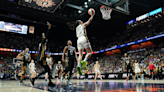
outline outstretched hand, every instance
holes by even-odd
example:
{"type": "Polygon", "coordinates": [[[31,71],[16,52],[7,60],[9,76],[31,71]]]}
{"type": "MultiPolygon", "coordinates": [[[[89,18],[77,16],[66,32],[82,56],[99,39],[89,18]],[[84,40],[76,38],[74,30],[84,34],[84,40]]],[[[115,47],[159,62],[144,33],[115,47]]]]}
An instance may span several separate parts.
{"type": "Polygon", "coordinates": [[[51,25],[47,20],[48,29],[51,29],[51,25]]]}

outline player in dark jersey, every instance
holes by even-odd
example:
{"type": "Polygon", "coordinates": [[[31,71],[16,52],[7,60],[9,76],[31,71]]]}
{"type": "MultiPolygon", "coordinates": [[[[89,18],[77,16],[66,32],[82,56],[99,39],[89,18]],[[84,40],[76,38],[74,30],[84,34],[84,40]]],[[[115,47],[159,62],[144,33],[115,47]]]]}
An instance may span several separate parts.
{"type": "MultiPolygon", "coordinates": [[[[126,81],[130,80],[129,79],[129,75],[128,77],[129,71],[132,72],[132,68],[131,65],[132,61],[130,57],[127,56],[127,52],[126,54],[125,52],[123,61],[125,66],[125,67],[127,70],[127,77],[126,81]]],[[[133,65],[133,64],[132,63],[132,65],[133,65]]]]}
{"type": "Polygon", "coordinates": [[[38,77],[48,72],[49,83],[47,84],[50,86],[54,85],[51,80],[51,74],[49,66],[47,64],[46,59],[46,55],[45,54],[47,46],[46,47],[47,43],[48,40],[47,39],[49,32],[49,31],[51,28],[51,24],[48,22],[47,21],[48,28],[46,36],[45,33],[42,33],[41,43],[38,45],[40,45],[39,48],[39,54],[37,58],[37,62],[41,64],[40,65],[45,69],[36,77],[31,79],[31,83],[34,87],[34,83],[37,78],[40,78],[38,77]]]}
{"type": "Polygon", "coordinates": [[[72,46],[72,43],[69,39],[67,43],[68,46],[65,46],[64,51],[63,49],[62,61],[64,62],[65,61],[64,58],[66,52],[67,52],[67,56],[66,54],[68,61],[68,65],[66,69],[64,70],[63,75],[61,78],[61,82],[63,82],[63,80],[65,76],[65,75],[69,73],[68,81],[67,82],[68,84],[72,84],[70,81],[70,79],[73,73],[72,72],[72,71],[74,67],[74,63],[75,59],[77,60],[76,50],[75,47],[72,46]]]}
{"type": "Polygon", "coordinates": [[[58,60],[58,64],[56,66],[56,70],[58,71],[56,71],[58,75],[58,76],[57,80],[58,82],[61,77],[63,71],[63,67],[60,60],[59,62],[58,60]]]}
{"type": "Polygon", "coordinates": [[[22,84],[23,83],[24,75],[27,71],[27,67],[26,69],[27,65],[27,63],[30,62],[31,58],[31,56],[29,52],[29,48],[26,48],[24,52],[19,53],[17,56],[17,58],[22,59],[22,63],[21,66],[22,72],[17,75],[21,77],[20,80],[21,78],[20,82],[22,84]]]}

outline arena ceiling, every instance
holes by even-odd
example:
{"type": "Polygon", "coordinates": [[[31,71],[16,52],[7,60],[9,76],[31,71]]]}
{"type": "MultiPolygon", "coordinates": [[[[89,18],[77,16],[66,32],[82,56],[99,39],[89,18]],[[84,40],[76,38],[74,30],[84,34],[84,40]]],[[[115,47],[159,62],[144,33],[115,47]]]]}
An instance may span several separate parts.
{"type": "MultiPolygon", "coordinates": [[[[111,19],[106,21],[102,19],[102,15],[99,9],[100,9],[101,5],[98,4],[91,1],[89,4],[88,0],[64,0],[64,1],[56,11],[52,13],[50,12],[43,11],[20,5],[18,3],[19,0],[13,0],[17,3],[9,2],[6,0],[0,0],[0,11],[1,20],[3,17],[3,19],[7,17],[3,15],[15,15],[23,19],[26,19],[34,21],[39,24],[40,23],[45,23],[47,20],[53,23],[56,27],[60,29],[61,28],[60,32],[63,33],[63,32],[66,34],[63,34],[66,38],[68,33],[73,33],[73,31],[65,31],[68,30],[68,26],[66,24],[67,22],[71,22],[74,21],[78,19],[85,21],[89,18],[89,15],[87,14],[87,10],[91,7],[95,9],[96,13],[96,14],[92,22],[88,27],[87,30],[89,30],[88,33],[88,35],[93,36],[91,37],[102,38],[103,37],[108,38],[111,36],[115,36],[112,34],[123,33],[126,28],[126,22],[145,13],[149,12],[164,5],[164,0],[129,0],[129,3],[130,15],[126,15],[116,11],[113,11],[111,15],[112,18],[111,19]],[[84,7],[84,2],[88,2],[88,8],[84,7]],[[81,13],[77,12],[80,10],[78,9],[84,9],[81,13]]],[[[76,34],[74,33],[74,34],[69,36],[69,38],[70,38],[76,34]]],[[[40,32],[36,32],[39,34],[40,34],[40,32]]],[[[26,22],[26,20],[23,21],[26,22]]]]}

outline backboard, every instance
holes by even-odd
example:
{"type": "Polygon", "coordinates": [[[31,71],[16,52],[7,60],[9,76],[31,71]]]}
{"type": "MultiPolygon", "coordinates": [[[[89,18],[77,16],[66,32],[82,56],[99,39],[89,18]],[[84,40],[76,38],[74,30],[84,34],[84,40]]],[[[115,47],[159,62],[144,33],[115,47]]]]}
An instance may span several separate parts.
{"type": "Polygon", "coordinates": [[[127,15],[130,15],[129,6],[129,0],[92,0],[95,2],[101,5],[104,5],[109,7],[118,12],[120,12],[127,15]]]}

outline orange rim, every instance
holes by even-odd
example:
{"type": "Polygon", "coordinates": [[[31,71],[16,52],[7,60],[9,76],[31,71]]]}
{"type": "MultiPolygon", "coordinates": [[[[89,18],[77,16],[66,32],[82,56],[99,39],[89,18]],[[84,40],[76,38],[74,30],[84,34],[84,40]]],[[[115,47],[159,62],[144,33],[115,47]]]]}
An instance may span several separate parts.
{"type": "MultiPolygon", "coordinates": [[[[101,9],[107,6],[103,5],[99,8],[101,9]]],[[[111,10],[110,6],[108,10],[103,10],[106,11],[111,11],[112,9],[111,10]]]]}
{"type": "Polygon", "coordinates": [[[105,7],[103,4],[100,8],[100,9],[105,7]]]}

